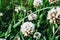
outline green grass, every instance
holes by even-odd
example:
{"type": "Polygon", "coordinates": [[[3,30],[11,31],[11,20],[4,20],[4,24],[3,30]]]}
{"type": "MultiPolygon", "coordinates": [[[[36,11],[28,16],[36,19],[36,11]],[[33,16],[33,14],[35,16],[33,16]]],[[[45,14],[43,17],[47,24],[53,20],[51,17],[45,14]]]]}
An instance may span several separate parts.
{"type": "Polygon", "coordinates": [[[48,0],[43,0],[43,5],[39,6],[38,8],[34,8],[33,5],[33,0],[0,0],[0,12],[4,13],[3,14],[2,18],[1,16],[0,19],[0,38],[6,38],[6,40],[12,40],[17,36],[18,36],[22,39],[20,40],[37,40],[33,38],[33,35],[26,37],[24,37],[22,33],[20,31],[20,27],[22,23],[29,21],[27,18],[28,14],[27,12],[31,10],[32,10],[32,12],[37,14],[38,18],[39,19],[31,21],[32,22],[35,24],[35,30],[36,28],[35,32],[36,30],[42,34],[40,39],[38,40],[59,40],[60,30],[60,25],[56,24],[50,24],[48,20],[47,19],[47,15],[49,10],[54,7],[60,6],[60,2],[60,0],[59,1],[59,2],[58,2],[54,4],[49,4],[48,0]],[[22,12],[22,11],[18,13],[17,14],[14,10],[15,5],[19,5],[22,9],[23,11],[24,9],[27,10],[26,13],[22,12]],[[54,33],[53,31],[54,28],[54,33]]]}

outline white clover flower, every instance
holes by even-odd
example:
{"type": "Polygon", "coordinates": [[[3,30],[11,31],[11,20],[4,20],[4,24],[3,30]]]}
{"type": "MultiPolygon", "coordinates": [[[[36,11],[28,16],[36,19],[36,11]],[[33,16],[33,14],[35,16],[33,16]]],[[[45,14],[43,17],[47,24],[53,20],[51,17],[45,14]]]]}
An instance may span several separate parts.
{"type": "Polygon", "coordinates": [[[48,11],[48,15],[47,19],[51,19],[51,18],[56,16],[56,12],[55,8],[52,8],[52,9],[48,11]]]}
{"type": "Polygon", "coordinates": [[[20,37],[15,37],[14,40],[21,40],[20,37]]]}
{"type": "Polygon", "coordinates": [[[55,8],[57,9],[53,8],[49,11],[48,12],[47,20],[48,18],[50,21],[50,23],[54,23],[54,24],[59,22],[60,18],[60,7],[55,8]]]}
{"type": "Polygon", "coordinates": [[[25,8],[23,11],[26,12],[25,8]]]}
{"type": "Polygon", "coordinates": [[[56,8],[57,12],[56,19],[57,17],[57,22],[60,23],[60,7],[58,7],[56,8]]]}
{"type": "Polygon", "coordinates": [[[20,6],[16,6],[15,9],[15,10],[17,13],[21,10],[20,6]]]}
{"type": "Polygon", "coordinates": [[[56,9],[58,13],[56,16],[57,17],[55,18],[60,18],[60,11],[60,7],[57,7],[56,9]],[[59,16],[59,17],[58,17],[58,16],[59,16]]]}
{"type": "Polygon", "coordinates": [[[52,8],[49,12],[48,10],[48,15],[47,19],[51,20],[50,21],[50,23],[55,23],[56,22],[55,18],[56,19],[57,12],[55,8],[52,8]]]}
{"type": "Polygon", "coordinates": [[[28,35],[33,34],[35,27],[35,25],[31,22],[26,22],[21,25],[21,29],[20,29],[22,33],[23,34],[25,35],[23,36],[30,36],[28,35]]]}
{"type": "Polygon", "coordinates": [[[60,0],[49,0],[50,4],[52,4],[60,0]]]}
{"type": "Polygon", "coordinates": [[[0,40],[7,40],[4,38],[0,38],[0,40]]]}
{"type": "Polygon", "coordinates": [[[0,13],[0,16],[3,16],[3,13],[0,13]]]}
{"type": "Polygon", "coordinates": [[[35,32],[33,36],[34,38],[39,39],[41,37],[41,33],[37,32],[35,32]]]}
{"type": "Polygon", "coordinates": [[[28,16],[28,20],[36,20],[37,19],[37,15],[33,13],[32,13],[28,16]]]}
{"type": "Polygon", "coordinates": [[[35,8],[41,5],[42,5],[43,1],[44,0],[34,0],[33,4],[35,8]]]}

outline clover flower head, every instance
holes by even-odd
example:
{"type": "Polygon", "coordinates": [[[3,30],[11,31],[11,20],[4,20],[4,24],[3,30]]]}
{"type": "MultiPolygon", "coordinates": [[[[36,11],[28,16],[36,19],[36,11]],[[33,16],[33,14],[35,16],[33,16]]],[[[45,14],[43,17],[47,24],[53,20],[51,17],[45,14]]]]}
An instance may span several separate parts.
{"type": "Polygon", "coordinates": [[[0,38],[0,40],[7,40],[4,38],[0,38]]]}
{"type": "Polygon", "coordinates": [[[50,4],[52,4],[60,0],[49,0],[50,4]]]}
{"type": "Polygon", "coordinates": [[[48,15],[47,19],[51,19],[51,18],[56,16],[57,13],[56,12],[55,8],[52,8],[52,9],[48,11],[48,15]]]}
{"type": "Polygon", "coordinates": [[[38,39],[39,38],[41,37],[41,33],[39,32],[35,32],[33,36],[33,37],[38,39]]]}
{"type": "Polygon", "coordinates": [[[26,12],[25,8],[24,10],[23,10],[25,14],[26,12]]]}
{"type": "Polygon", "coordinates": [[[20,37],[15,37],[14,40],[21,40],[20,37]]]}
{"type": "Polygon", "coordinates": [[[0,13],[0,16],[3,16],[3,13],[0,13]]]}
{"type": "Polygon", "coordinates": [[[36,20],[37,19],[37,15],[33,13],[32,13],[28,16],[28,20],[36,20]]]}
{"type": "Polygon", "coordinates": [[[50,23],[55,23],[53,24],[59,23],[60,17],[60,7],[56,7],[56,8],[57,9],[53,8],[49,11],[48,12],[47,20],[48,18],[50,21],[50,23]]]}
{"type": "Polygon", "coordinates": [[[17,13],[21,10],[20,6],[16,6],[15,9],[15,10],[17,13]]]}
{"type": "Polygon", "coordinates": [[[35,8],[41,5],[42,5],[43,1],[44,0],[34,0],[33,4],[35,8]]]}
{"type": "Polygon", "coordinates": [[[31,22],[26,22],[21,25],[21,29],[20,29],[22,33],[23,34],[25,35],[23,36],[30,36],[28,35],[33,34],[35,27],[35,25],[31,22]]]}

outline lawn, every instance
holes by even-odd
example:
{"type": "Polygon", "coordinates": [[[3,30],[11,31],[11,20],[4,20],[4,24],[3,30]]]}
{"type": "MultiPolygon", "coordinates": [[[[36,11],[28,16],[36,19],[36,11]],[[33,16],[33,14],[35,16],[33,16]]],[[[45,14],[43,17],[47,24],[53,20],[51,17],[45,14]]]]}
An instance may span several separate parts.
{"type": "Polygon", "coordinates": [[[60,0],[0,0],[0,40],[60,40],[60,0]]]}

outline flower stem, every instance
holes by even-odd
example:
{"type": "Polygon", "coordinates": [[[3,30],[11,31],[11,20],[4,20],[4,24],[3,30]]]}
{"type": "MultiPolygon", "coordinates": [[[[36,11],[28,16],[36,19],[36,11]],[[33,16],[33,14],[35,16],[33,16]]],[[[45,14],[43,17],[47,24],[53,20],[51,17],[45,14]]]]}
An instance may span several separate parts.
{"type": "MultiPolygon", "coordinates": [[[[46,9],[50,9],[54,7],[56,7],[58,6],[54,6],[52,7],[48,7],[36,10],[36,11],[32,13],[35,13],[46,9]]],[[[23,20],[29,16],[28,14],[26,17],[25,16],[22,20],[18,20],[20,21],[18,22],[14,25],[13,26],[13,27],[17,27],[22,21],[25,21],[23,20]]]]}
{"type": "Polygon", "coordinates": [[[13,17],[14,25],[16,23],[15,20],[15,14],[13,12],[13,17]]]}

